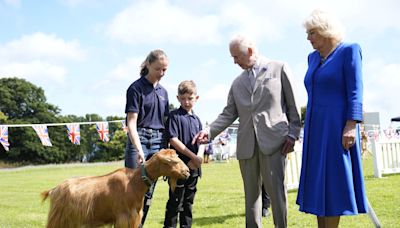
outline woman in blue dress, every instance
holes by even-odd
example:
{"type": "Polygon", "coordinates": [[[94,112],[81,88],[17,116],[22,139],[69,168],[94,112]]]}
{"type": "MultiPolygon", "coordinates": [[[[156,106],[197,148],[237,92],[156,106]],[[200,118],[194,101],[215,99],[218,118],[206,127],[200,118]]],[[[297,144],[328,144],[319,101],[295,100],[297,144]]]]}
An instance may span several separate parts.
{"type": "Polygon", "coordinates": [[[297,199],[297,203],[300,207],[300,211],[313,214],[317,216],[318,227],[338,227],[341,215],[354,215],[367,212],[367,201],[365,193],[361,160],[361,151],[359,125],[363,118],[362,97],[362,59],[360,45],[351,43],[343,43],[341,27],[337,20],[327,13],[316,9],[304,23],[307,33],[307,37],[315,51],[308,55],[308,69],[304,81],[308,95],[308,99],[304,129],[303,155],[300,181],[297,199]]]}

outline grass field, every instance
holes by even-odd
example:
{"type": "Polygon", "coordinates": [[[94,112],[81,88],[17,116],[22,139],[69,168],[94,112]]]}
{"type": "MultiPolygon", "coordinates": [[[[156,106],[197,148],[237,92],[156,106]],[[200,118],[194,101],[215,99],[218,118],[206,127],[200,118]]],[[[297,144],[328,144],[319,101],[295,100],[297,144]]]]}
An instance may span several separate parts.
{"type": "MultiPolygon", "coordinates": [[[[35,167],[11,170],[0,170],[0,228],[9,227],[13,228],[26,227],[45,227],[49,202],[42,203],[39,195],[41,191],[51,188],[65,179],[72,177],[104,174],[122,166],[122,162],[110,163],[86,165],[70,165],[35,167]]],[[[203,175],[199,182],[194,207],[194,220],[193,227],[226,228],[245,227],[243,187],[237,160],[232,160],[228,163],[212,163],[203,165],[203,175]]],[[[400,227],[400,175],[392,175],[379,179],[373,178],[373,166],[371,157],[364,159],[364,170],[367,195],[383,227],[400,227]]],[[[146,222],[146,228],[157,228],[162,227],[166,202],[168,194],[168,185],[160,179],[157,185],[153,203],[146,222]]],[[[298,212],[298,207],[295,203],[297,192],[292,190],[288,195],[289,206],[288,227],[316,227],[315,216],[298,212]]],[[[368,215],[342,217],[340,227],[374,227],[368,215]]],[[[263,218],[264,227],[273,227],[272,217],[263,218]]]]}

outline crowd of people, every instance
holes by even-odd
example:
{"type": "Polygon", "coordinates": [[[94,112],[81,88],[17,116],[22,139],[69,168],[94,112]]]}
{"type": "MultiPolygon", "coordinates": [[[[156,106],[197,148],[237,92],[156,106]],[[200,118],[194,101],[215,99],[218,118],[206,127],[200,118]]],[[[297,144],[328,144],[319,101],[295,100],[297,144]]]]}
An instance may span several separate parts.
{"type": "MultiPolygon", "coordinates": [[[[234,61],[243,71],[233,80],[229,92],[226,105],[214,121],[204,128],[193,107],[199,98],[195,83],[190,80],[182,81],[178,87],[177,98],[180,104],[178,109],[170,111],[168,93],[160,83],[168,67],[168,56],[161,50],[152,50],[143,62],[139,78],[128,87],[125,113],[127,114],[128,138],[125,156],[125,167],[135,168],[162,148],[170,147],[176,150],[182,160],[187,164],[191,171],[190,177],[185,180],[180,180],[175,191],[170,190],[165,214],[164,227],[191,227],[193,219],[192,212],[198,179],[201,175],[201,164],[209,162],[211,152],[207,150],[203,159],[196,155],[200,144],[208,144],[230,126],[234,121],[239,120],[236,155],[238,160],[244,188],[245,202],[245,226],[251,228],[262,227],[262,216],[267,214],[270,206],[274,227],[287,227],[287,191],[285,183],[285,171],[287,158],[300,134],[301,122],[292,85],[293,76],[287,63],[262,56],[251,39],[240,34],[232,38],[229,44],[229,52],[234,61]],[[266,197],[268,201],[263,206],[266,197]]],[[[342,26],[332,14],[316,9],[304,22],[307,37],[314,51],[308,55],[308,67],[304,81],[308,96],[308,100],[304,125],[303,154],[300,182],[296,201],[300,211],[316,216],[318,227],[338,227],[341,215],[354,215],[367,212],[367,206],[361,161],[361,150],[359,124],[363,121],[362,110],[363,87],[362,82],[362,53],[359,44],[343,42],[342,26]]],[[[144,226],[156,181],[145,196],[142,222],[144,226]]]]}

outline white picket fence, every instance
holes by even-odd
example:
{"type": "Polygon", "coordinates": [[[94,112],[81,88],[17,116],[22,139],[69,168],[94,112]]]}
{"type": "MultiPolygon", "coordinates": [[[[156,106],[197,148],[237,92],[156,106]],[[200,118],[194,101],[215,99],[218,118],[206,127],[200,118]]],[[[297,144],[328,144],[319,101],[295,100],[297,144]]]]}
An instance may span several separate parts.
{"type": "MultiPolygon", "coordinates": [[[[400,141],[399,137],[394,139],[381,139],[377,140],[371,139],[371,148],[372,154],[374,158],[374,177],[381,178],[383,174],[389,174],[400,173],[400,141]]],[[[287,188],[290,189],[297,189],[298,187],[301,167],[302,151],[301,145],[296,142],[295,151],[289,154],[288,157],[286,172],[287,188]]]]}
{"type": "MultiPolygon", "coordinates": [[[[388,140],[389,139],[381,139],[377,141],[371,138],[371,150],[374,157],[374,176],[378,178],[382,178],[382,174],[387,174],[400,173],[400,138],[388,140]]],[[[289,153],[287,162],[286,173],[286,182],[288,190],[297,189],[299,184],[301,168],[302,156],[302,144],[296,141],[295,152],[289,153]]]]}
{"type": "Polygon", "coordinates": [[[301,167],[302,157],[302,146],[303,145],[298,142],[297,141],[294,148],[294,152],[288,154],[288,156],[286,168],[286,179],[287,189],[289,190],[293,189],[297,189],[299,184],[300,178],[301,167]]]}
{"type": "Polygon", "coordinates": [[[371,139],[371,147],[372,153],[374,157],[374,176],[378,178],[382,178],[382,174],[387,174],[400,173],[400,139],[391,139],[377,140],[371,139]]]}

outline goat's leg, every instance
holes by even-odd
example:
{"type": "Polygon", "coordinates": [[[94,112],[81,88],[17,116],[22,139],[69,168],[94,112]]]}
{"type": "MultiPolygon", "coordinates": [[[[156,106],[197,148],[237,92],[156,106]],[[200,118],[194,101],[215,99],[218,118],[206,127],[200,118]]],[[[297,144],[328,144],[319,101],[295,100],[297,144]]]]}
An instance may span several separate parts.
{"type": "Polygon", "coordinates": [[[122,214],[122,215],[117,216],[116,221],[114,225],[115,228],[126,228],[131,227],[130,222],[130,216],[126,214],[122,214]]]}
{"type": "Polygon", "coordinates": [[[143,214],[142,210],[136,211],[138,210],[133,210],[132,216],[131,219],[131,226],[132,224],[131,228],[141,228],[142,212],[143,214]]]}

